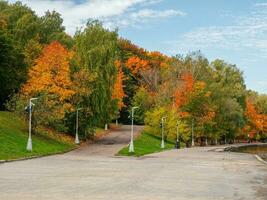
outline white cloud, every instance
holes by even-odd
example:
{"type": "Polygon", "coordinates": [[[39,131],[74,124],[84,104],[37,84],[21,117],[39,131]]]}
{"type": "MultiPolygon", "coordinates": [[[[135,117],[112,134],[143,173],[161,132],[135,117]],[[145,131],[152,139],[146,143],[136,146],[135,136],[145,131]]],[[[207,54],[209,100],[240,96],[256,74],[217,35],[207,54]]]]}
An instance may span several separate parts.
{"type": "Polygon", "coordinates": [[[261,52],[256,56],[267,58],[267,3],[263,3],[259,4],[256,4],[252,11],[246,16],[236,17],[230,25],[201,27],[194,30],[190,32],[184,34],[174,41],[168,41],[167,43],[172,46],[171,54],[178,51],[200,50],[213,49],[227,50],[236,51],[251,50],[251,52],[261,52]]]}
{"type": "Polygon", "coordinates": [[[130,12],[130,13],[125,14],[122,16],[118,16],[111,18],[107,18],[103,20],[105,23],[106,27],[110,28],[119,27],[125,27],[129,26],[142,27],[142,24],[148,22],[152,20],[156,20],[173,17],[178,16],[184,16],[187,14],[186,13],[176,10],[171,9],[167,10],[159,10],[145,9],[141,9],[139,10],[130,12]]]}
{"type": "Polygon", "coordinates": [[[259,4],[256,4],[252,6],[250,12],[242,16],[237,16],[236,13],[232,13],[222,16],[228,20],[228,25],[219,25],[199,27],[183,34],[175,39],[176,40],[166,42],[168,46],[168,53],[170,54],[185,53],[196,50],[202,50],[210,60],[217,58],[225,59],[229,62],[234,63],[244,71],[247,87],[263,93],[267,93],[266,71],[267,49],[267,3],[263,3],[259,4]]]}
{"type": "Polygon", "coordinates": [[[267,87],[267,81],[258,81],[257,83],[261,86],[263,87],[267,87]]]}
{"type": "Polygon", "coordinates": [[[136,19],[153,18],[162,18],[174,16],[185,16],[185,12],[184,14],[183,12],[171,9],[169,10],[159,11],[148,9],[144,9],[142,10],[138,10],[140,11],[130,14],[131,18],[136,19]]]}
{"type": "MultiPolygon", "coordinates": [[[[185,13],[173,9],[169,10],[158,11],[144,8],[160,2],[163,0],[86,0],[80,3],[77,3],[73,0],[20,0],[25,4],[32,8],[37,14],[37,15],[41,16],[48,10],[55,10],[61,14],[64,20],[64,25],[68,33],[73,34],[77,28],[79,28],[84,25],[88,18],[98,19],[104,22],[105,27],[113,28],[117,26],[125,26],[134,25],[138,21],[142,19],[142,22],[144,22],[148,19],[167,18],[165,17],[180,16],[185,15],[185,13]]],[[[14,2],[17,0],[10,0],[10,2],[14,2]]]]}
{"type": "Polygon", "coordinates": [[[160,3],[161,2],[165,0],[151,0],[149,1],[145,1],[144,4],[143,2],[141,6],[145,6],[143,7],[147,6],[160,3]]]}
{"type": "Polygon", "coordinates": [[[258,7],[267,6],[267,3],[256,3],[255,6],[260,6],[258,7]]]}

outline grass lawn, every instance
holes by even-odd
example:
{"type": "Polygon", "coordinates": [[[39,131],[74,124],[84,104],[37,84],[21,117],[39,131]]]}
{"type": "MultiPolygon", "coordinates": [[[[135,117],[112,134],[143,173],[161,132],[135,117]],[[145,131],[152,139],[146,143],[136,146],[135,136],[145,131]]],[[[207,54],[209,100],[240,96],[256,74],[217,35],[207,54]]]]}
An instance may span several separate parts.
{"type": "Polygon", "coordinates": [[[26,148],[28,136],[28,130],[27,123],[22,120],[12,113],[8,112],[0,112],[0,160],[7,160],[27,157],[41,155],[47,155],[61,152],[69,150],[75,147],[74,145],[66,143],[61,142],[61,141],[38,135],[32,135],[33,148],[33,152],[26,152],[26,148]]]}
{"type": "Polygon", "coordinates": [[[134,153],[130,153],[128,152],[129,148],[128,146],[125,147],[118,152],[118,155],[131,156],[140,156],[153,153],[159,152],[170,149],[173,149],[175,145],[175,141],[165,141],[165,149],[161,149],[160,147],[161,143],[161,138],[150,134],[146,132],[142,132],[140,136],[134,140],[134,147],[135,151],[134,153]]]}

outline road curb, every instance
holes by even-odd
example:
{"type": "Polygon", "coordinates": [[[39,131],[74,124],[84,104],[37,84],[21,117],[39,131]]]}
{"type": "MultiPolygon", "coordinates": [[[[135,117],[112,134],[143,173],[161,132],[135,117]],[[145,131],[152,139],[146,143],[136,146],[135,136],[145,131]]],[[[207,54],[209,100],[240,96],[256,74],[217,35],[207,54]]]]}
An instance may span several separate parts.
{"type": "Polygon", "coordinates": [[[255,154],[254,157],[255,155],[256,159],[266,165],[267,165],[267,162],[263,160],[260,156],[255,154]]]}
{"type": "Polygon", "coordinates": [[[43,155],[32,156],[21,158],[16,159],[4,160],[0,160],[0,164],[2,164],[10,162],[21,161],[33,159],[38,158],[46,157],[56,155],[64,154],[72,151],[77,149],[78,148],[80,147],[78,146],[75,147],[68,150],[56,153],[54,153],[43,155]]]}

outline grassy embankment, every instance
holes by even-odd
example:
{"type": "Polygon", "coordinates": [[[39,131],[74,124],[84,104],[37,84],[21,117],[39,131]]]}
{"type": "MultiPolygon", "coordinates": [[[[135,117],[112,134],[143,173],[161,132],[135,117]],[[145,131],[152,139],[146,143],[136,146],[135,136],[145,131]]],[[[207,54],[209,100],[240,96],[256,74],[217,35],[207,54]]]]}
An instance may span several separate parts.
{"type": "Polygon", "coordinates": [[[6,160],[22,158],[34,156],[48,155],[62,152],[67,151],[75,147],[72,143],[71,145],[70,139],[62,135],[60,137],[54,136],[58,134],[50,130],[45,135],[44,133],[32,136],[33,148],[33,152],[27,152],[26,147],[28,136],[28,130],[27,123],[19,118],[15,114],[8,112],[0,112],[0,160],[6,160]]]}
{"type": "MultiPolygon", "coordinates": [[[[142,156],[148,154],[159,152],[166,150],[173,149],[175,145],[175,141],[171,140],[172,141],[169,140],[165,141],[165,149],[161,149],[160,147],[161,143],[161,138],[154,135],[152,135],[144,131],[143,131],[140,136],[135,139],[134,142],[134,147],[135,151],[134,153],[130,153],[128,152],[129,148],[128,146],[125,147],[118,152],[118,155],[131,156],[142,156]]],[[[181,146],[184,147],[184,145],[185,144],[181,143],[181,146]]]]}

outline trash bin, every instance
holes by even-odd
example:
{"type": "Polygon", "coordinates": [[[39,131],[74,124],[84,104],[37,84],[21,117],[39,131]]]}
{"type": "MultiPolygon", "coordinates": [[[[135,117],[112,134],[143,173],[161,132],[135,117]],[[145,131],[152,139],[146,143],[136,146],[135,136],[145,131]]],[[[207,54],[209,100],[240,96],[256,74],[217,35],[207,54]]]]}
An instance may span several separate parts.
{"type": "Polygon", "coordinates": [[[175,146],[176,149],[180,149],[180,142],[178,141],[176,141],[175,146]]]}

